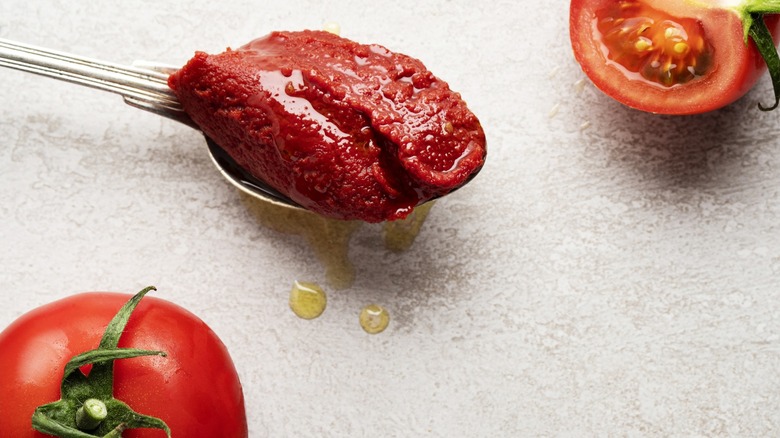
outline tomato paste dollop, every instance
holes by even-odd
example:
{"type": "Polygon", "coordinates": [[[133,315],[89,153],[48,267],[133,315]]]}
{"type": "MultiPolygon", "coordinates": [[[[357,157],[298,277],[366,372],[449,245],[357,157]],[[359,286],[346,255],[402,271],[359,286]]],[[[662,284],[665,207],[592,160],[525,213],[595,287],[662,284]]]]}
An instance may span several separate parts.
{"type": "Polygon", "coordinates": [[[448,84],[436,77],[417,59],[390,51],[380,45],[363,45],[324,31],[272,32],[237,49],[214,55],[198,52],[183,68],[169,77],[169,83],[186,111],[202,130],[243,168],[307,209],[328,217],[376,222],[404,218],[419,204],[448,193],[469,181],[483,166],[486,155],[485,134],[476,116],[469,110],[459,94],[449,89],[448,84]]]}

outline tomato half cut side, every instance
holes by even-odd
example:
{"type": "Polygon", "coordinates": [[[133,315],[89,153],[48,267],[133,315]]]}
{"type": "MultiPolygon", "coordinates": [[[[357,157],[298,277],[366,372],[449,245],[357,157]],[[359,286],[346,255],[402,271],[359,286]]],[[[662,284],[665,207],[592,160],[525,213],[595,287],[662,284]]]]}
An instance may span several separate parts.
{"type": "MultiPolygon", "coordinates": [[[[669,0],[572,0],[570,8],[570,37],[575,58],[595,86],[611,97],[630,107],[648,112],[666,114],[693,114],[711,111],[730,104],[747,93],[766,70],[766,64],[752,41],[746,42],[742,15],[735,9],[722,6],[716,1],[685,2],[669,0]]],[[[775,41],[780,33],[779,15],[767,15],[764,20],[775,41]]]]}

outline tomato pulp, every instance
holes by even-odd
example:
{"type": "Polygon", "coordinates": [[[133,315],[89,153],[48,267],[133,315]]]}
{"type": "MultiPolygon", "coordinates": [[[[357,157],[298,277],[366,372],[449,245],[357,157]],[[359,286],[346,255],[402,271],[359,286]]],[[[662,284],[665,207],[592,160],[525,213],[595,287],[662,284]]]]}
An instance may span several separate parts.
{"type": "MultiPolygon", "coordinates": [[[[722,1],[706,0],[696,2],[673,0],[572,0],[570,8],[570,36],[575,57],[587,75],[600,90],[622,103],[633,108],[654,113],[671,114],[694,114],[715,110],[735,101],[752,88],[766,68],[766,64],[753,41],[746,41],[744,19],[737,5],[727,8],[722,1]]],[[[766,15],[763,20],[776,41],[780,32],[780,21],[777,15],[766,15]]]]}
{"type": "MultiPolygon", "coordinates": [[[[173,436],[193,437],[197,436],[243,438],[248,437],[243,395],[237,372],[224,345],[207,325],[193,314],[170,302],[152,297],[143,298],[131,317],[119,341],[119,347],[133,347],[165,351],[166,357],[148,356],[117,360],[114,364],[114,397],[125,402],[137,412],[162,419],[170,428],[173,436]]],[[[0,435],[18,438],[49,437],[32,429],[31,418],[36,407],[59,399],[64,366],[72,356],[97,348],[107,324],[131,295],[112,293],[86,293],[72,296],[38,308],[22,316],[0,333],[0,435]]],[[[153,429],[132,429],[123,433],[122,437],[166,437],[165,431],[153,429]]]]}
{"type": "Polygon", "coordinates": [[[382,46],[360,44],[323,31],[274,32],[234,50],[214,55],[200,52],[169,79],[169,84],[192,119],[244,169],[307,209],[328,217],[376,222],[404,218],[417,205],[448,193],[465,184],[482,168],[486,154],[485,134],[476,116],[469,110],[459,94],[451,90],[446,82],[436,77],[417,59],[390,51],[382,46]]]}

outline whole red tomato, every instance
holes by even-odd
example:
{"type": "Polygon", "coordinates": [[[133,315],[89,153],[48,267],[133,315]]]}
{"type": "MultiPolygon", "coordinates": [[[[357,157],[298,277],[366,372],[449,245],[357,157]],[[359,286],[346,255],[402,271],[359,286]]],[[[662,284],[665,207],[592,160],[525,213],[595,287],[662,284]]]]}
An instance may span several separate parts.
{"type": "MultiPolygon", "coordinates": [[[[776,3],[770,6],[778,10],[767,9],[767,1],[757,0],[741,3],[716,0],[683,1],[677,0],[572,0],[570,7],[570,37],[575,57],[594,84],[609,96],[630,107],[649,112],[668,114],[694,114],[718,109],[738,99],[751,89],[767,66],[754,41],[753,30],[759,29],[761,19],[764,23],[765,50],[776,52],[772,35],[780,35],[780,21],[777,15],[762,15],[767,12],[780,12],[776,3]],[[751,12],[761,8],[761,13],[751,12]]],[[[777,65],[773,73],[780,76],[777,65]]]]}
{"type": "MultiPolygon", "coordinates": [[[[125,403],[136,413],[161,419],[169,427],[173,437],[209,437],[244,438],[248,436],[242,388],[232,361],[224,345],[213,331],[195,315],[176,305],[160,299],[148,297],[138,303],[119,335],[118,347],[162,351],[166,356],[147,355],[113,361],[113,397],[125,403]]],[[[13,438],[42,437],[48,436],[32,429],[31,418],[37,407],[60,399],[64,367],[74,355],[97,349],[109,323],[132,296],[118,293],[85,293],[66,298],[35,309],[16,320],[0,334],[0,435],[13,438]]],[[[167,437],[164,430],[142,428],[126,430],[121,437],[167,437]]],[[[95,364],[86,374],[88,379],[99,365],[95,364]]]]}

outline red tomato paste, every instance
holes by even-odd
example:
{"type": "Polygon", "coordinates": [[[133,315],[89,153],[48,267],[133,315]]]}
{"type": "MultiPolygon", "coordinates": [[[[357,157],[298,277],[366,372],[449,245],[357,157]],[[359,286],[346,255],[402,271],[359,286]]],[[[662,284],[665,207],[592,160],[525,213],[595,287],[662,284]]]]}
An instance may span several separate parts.
{"type": "Polygon", "coordinates": [[[375,222],[404,218],[418,204],[448,193],[469,181],[483,165],[486,154],[485,135],[478,120],[458,94],[427,70],[419,60],[392,52],[379,45],[363,45],[323,31],[275,32],[237,49],[214,55],[199,52],[180,70],[170,77],[169,84],[192,119],[242,167],[307,209],[329,217],[375,222]]]}

